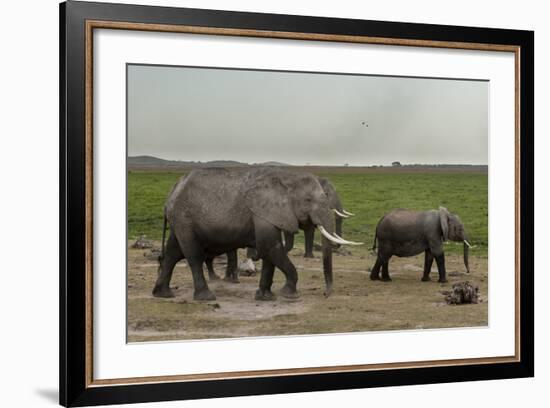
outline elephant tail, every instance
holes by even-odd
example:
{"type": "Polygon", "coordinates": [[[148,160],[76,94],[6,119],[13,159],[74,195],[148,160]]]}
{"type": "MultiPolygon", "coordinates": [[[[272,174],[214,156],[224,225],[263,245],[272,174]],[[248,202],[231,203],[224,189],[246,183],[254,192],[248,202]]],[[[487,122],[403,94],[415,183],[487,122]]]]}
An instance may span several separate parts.
{"type": "Polygon", "coordinates": [[[164,258],[165,254],[165,242],[167,226],[167,219],[166,214],[164,214],[163,219],[162,241],[161,246],[161,254],[158,259],[159,263],[160,264],[164,258]]]}
{"type": "Polygon", "coordinates": [[[373,244],[373,246],[371,250],[373,254],[376,254],[377,242],[377,229],[376,227],[375,234],[373,244]]]}

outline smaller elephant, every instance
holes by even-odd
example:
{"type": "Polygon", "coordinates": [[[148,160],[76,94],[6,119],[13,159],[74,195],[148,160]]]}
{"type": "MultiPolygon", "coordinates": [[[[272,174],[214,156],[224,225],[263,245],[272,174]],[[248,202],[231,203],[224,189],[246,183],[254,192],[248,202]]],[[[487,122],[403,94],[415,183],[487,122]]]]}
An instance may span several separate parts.
{"type": "Polygon", "coordinates": [[[443,243],[448,240],[464,243],[464,264],[469,274],[468,251],[470,245],[463,224],[458,216],[449,212],[446,208],[440,206],[439,210],[421,211],[414,211],[403,209],[396,209],[385,215],[379,222],[376,229],[373,252],[378,241],[378,248],[377,259],[371,271],[370,280],[380,280],[379,271],[382,267],[382,281],[391,281],[388,269],[388,263],[391,256],[406,257],[417,255],[424,252],[425,258],[422,281],[430,281],[429,274],[435,257],[439,274],[439,282],[446,282],[446,274],[443,243]]]}

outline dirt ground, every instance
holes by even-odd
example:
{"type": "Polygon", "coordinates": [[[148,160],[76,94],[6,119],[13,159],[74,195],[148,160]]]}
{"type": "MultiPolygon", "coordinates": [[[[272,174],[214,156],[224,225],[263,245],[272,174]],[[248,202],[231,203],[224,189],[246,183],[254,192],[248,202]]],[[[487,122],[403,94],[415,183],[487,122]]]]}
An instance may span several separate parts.
{"type": "MultiPolygon", "coordinates": [[[[408,258],[391,258],[389,266],[392,282],[371,281],[368,273],[376,258],[366,248],[363,255],[333,255],[334,291],[329,298],[324,298],[324,280],[320,253],[313,259],[303,259],[303,250],[296,248],[289,254],[299,274],[298,288],[301,298],[289,301],[281,296],[271,302],[254,301],[254,295],[258,286],[260,262],[256,263],[259,273],[255,276],[241,276],[238,285],[221,280],[208,282],[217,299],[209,302],[193,302],[193,288],[190,270],[184,260],[176,266],[171,284],[176,297],[171,299],[154,298],[151,293],[157,274],[157,263],[149,250],[128,248],[128,342],[259,336],[266,336],[371,331],[483,326],[488,325],[488,273],[486,257],[470,257],[470,274],[466,274],[461,255],[446,255],[448,282],[444,284],[437,283],[437,270],[434,262],[431,282],[421,282],[424,255],[408,258]],[[468,281],[479,288],[482,301],[477,304],[447,305],[441,292],[451,289],[452,283],[468,281]]],[[[284,281],[284,275],[276,269],[273,290],[276,296],[284,281]]],[[[217,275],[223,276],[225,267],[219,260],[215,265],[217,275]]],[[[239,251],[239,259],[244,259],[244,251],[239,251]]]]}

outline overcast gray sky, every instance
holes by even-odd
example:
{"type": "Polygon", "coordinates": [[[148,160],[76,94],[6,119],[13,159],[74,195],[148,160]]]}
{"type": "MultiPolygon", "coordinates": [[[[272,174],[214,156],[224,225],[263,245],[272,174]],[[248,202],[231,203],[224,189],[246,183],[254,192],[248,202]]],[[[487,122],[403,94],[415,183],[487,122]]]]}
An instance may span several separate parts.
{"type": "Polygon", "coordinates": [[[247,163],[277,161],[291,164],[350,165],[387,165],[394,161],[405,163],[488,164],[488,82],[476,81],[255,71],[197,68],[130,65],[128,69],[128,152],[129,156],[150,155],[166,159],[192,161],[235,160],[247,163]]]}

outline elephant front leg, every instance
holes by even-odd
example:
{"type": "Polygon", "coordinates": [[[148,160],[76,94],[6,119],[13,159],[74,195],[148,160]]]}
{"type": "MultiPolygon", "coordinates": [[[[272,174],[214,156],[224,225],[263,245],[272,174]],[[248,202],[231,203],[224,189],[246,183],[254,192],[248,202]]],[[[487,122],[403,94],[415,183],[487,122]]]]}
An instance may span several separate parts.
{"type": "Polygon", "coordinates": [[[281,239],[281,230],[261,218],[254,217],[255,226],[256,248],[263,261],[262,268],[262,273],[260,283],[260,288],[257,294],[257,297],[263,298],[265,293],[270,290],[273,281],[274,267],[278,268],[286,275],[286,282],[280,292],[282,296],[289,298],[296,298],[299,296],[296,289],[298,279],[296,269],[288,257],[281,239]]]}
{"type": "Polygon", "coordinates": [[[439,274],[439,278],[438,282],[443,283],[447,282],[446,275],[445,262],[444,253],[440,255],[435,257],[435,258],[437,265],[439,274]]]}
{"type": "Polygon", "coordinates": [[[314,258],[313,251],[314,236],[315,228],[308,228],[304,230],[305,246],[305,252],[304,257],[307,258],[314,258]]]}
{"type": "Polygon", "coordinates": [[[235,283],[239,283],[238,273],[237,266],[237,252],[238,251],[235,250],[227,252],[227,266],[225,275],[224,280],[228,282],[235,283]]]}
{"type": "Polygon", "coordinates": [[[277,244],[269,253],[269,257],[273,264],[285,274],[286,280],[285,285],[282,287],[280,292],[282,296],[286,298],[295,299],[299,297],[297,290],[297,283],[298,277],[296,269],[288,257],[288,256],[281,244],[277,244]]]}
{"type": "Polygon", "coordinates": [[[430,275],[431,270],[433,263],[434,257],[430,250],[428,249],[426,250],[425,251],[425,258],[423,276],[421,280],[425,282],[431,280],[429,275],[430,275]]]}
{"type": "Polygon", "coordinates": [[[276,296],[271,292],[271,288],[273,281],[274,270],[275,266],[268,260],[263,258],[262,263],[262,267],[259,288],[256,292],[255,296],[255,300],[268,301],[275,300],[276,296]]]}

